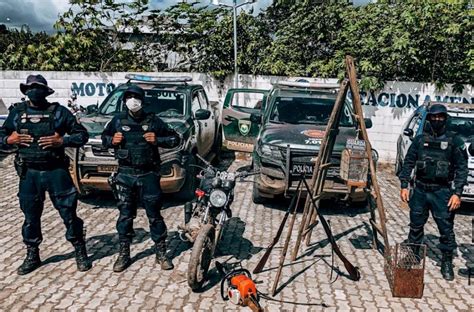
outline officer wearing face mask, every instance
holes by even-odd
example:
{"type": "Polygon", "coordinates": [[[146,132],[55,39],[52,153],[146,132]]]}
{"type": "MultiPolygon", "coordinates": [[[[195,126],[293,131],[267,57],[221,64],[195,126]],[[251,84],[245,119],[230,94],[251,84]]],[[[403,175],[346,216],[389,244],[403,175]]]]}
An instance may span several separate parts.
{"type": "Polygon", "coordinates": [[[424,236],[424,226],[427,221],[430,209],[440,233],[439,247],[442,252],[441,272],[444,279],[449,280],[454,280],[453,262],[453,253],[457,246],[453,229],[455,212],[461,205],[461,196],[464,186],[467,182],[468,171],[467,162],[467,151],[462,138],[446,130],[448,115],[446,107],[441,104],[434,104],[428,107],[427,119],[429,123],[429,128],[427,132],[419,136],[415,137],[406,155],[399,178],[401,182],[401,199],[405,202],[409,202],[410,210],[410,229],[408,239],[409,243],[421,244],[424,236]],[[410,199],[408,187],[413,170],[415,170],[415,186],[412,197],[410,199]]]}
{"type": "Polygon", "coordinates": [[[160,185],[160,158],[158,146],[167,147],[178,146],[179,138],[175,132],[169,129],[163,121],[152,113],[147,113],[143,110],[144,90],[131,83],[124,93],[123,98],[127,111],[114,117],[104,130],[102,136],[103,145],[108,148],[114,148],[116,157],[119,163],[118,174],[109,179],[112,188],[118,200],[119,217],[116,226],[119,236],[120,244],[119,255],[112,269],[116,272],[122,272],[131,264],[130,251],[130,244],[134,235],[133,226],[133,221],[136,216],[138,203],[142,204],[149,220],[151,237],[155,244],[156,262],[160,264],[162,269],[167,270],[173,269],[173,265],[166,252],[167,248],[166,244],[167,230],[164,220],[160,213],[162,192],[160,185]]]}
{"type": "Polygon", "coordinates": [[[28,101],[14,104],[4,124],[0,130],[0,144],[10,147],[18,147],[15,160],[15,164],[19,177],[19,199],[20,207],[25,217],[22,229],[23,241],[27,248],[27,256],[16,272],[21,275],[28,274],[40,266],[39,246],[42,241],[41,220],[46,190],[48,192],[53,205],[58,211],[66,227],[66,239],[74,245],[77,267],[79,271],[87,271],[92,267],[87,255],[83,231],[83,221],[76,215],[77,199],[77,193],[68,171],[69,160],[65,154],[65,147],[80,147],[88,141],[88,134],[86,129],[76,122],[76,118],[64,107],[56,103],[51,103],[45,98],[55,92],[47,84],[46,79],[40,75],[29,75],[25,83],[20,84],[20,91],[28,97],[28,101]]]}

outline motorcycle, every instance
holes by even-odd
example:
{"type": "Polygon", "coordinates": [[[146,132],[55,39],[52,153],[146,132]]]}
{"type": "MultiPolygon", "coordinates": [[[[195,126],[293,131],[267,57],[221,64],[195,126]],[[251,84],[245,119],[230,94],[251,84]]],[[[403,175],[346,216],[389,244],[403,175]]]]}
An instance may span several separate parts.
{"type": "Polygon", "coordinates": [[[70,100],[68,100],[68,104],[67,105],[72,114],[76,117],[77,121],[79,122],[81,117],[85,115],[86,111],[87,110],[83,107],[77,104],[77,95],[74,93],[73,93],[70,100]]]}
{"type": "Polygon", "coordinates": [[[196,166],[203,170],[196,176],[200,181],[199,187],[195,190],[196,200],[193,202],[187,202],[184,206],[184,226],[178,226],[180,233],[180,239],[193,243],[191,256],[188,267],[187,281],[193,291],[200,289],[207,278],[207,274],[218,243],[220,241],[226,221],[232,217],[231,205],[234,199],[234,190],[237,178],[243,181],[244,178],[257,173],[248,171],[234,172],[220,171],[200,156],[196,155],[207,167],[196,166]]]}

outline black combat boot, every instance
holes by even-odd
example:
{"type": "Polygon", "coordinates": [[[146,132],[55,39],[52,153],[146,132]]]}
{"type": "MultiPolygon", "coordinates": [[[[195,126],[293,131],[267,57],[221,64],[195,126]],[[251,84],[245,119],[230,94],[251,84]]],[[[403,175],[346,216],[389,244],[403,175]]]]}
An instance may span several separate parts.
{"type": "Polygon", "coordinates": [[[167,255],[166,251],[167,249],[166,243],[167,242],[164,241],[160,242],[155,245],[156,255],[156,262],[160,264],[162,270],[171,270],[175,267],[174,266],[172,262],[167,255]]]}
{"type": "Polygon", "coordinates": [[[453,254],[449,252],[443,252],[442,256],[441,265],[441,272],[444,279],[450,281],[454,280],[453,261],[453,254]]]}
{"type": "Polygon", "coordinates": [[[92,264],[87,254],[86,246],[84,242],[80,242],[82,243],[77,243],[73,244],[73,245],[75,249],[75,257],[78,271],[83,272],[87,271],[92,268],[92,264]]]}
{"type": "Polygon", "coordinates": [[[128,242],[120,242],[120,248],[118,257],[115,263],[114,262],[113,271],[116,272],[120,272],[124,271],[127,267],[131,265],[130,250],[130,243],[128,242]]]}
{"type": "Polygon", "coordinates": [[[21,265],[17,270],[17,274],[20,275],[25,275],[33,271],[39,267],[41,266],[41,262],[39,254],[39,247],[27,246],[27,253],[26,257],[21,265]]]}

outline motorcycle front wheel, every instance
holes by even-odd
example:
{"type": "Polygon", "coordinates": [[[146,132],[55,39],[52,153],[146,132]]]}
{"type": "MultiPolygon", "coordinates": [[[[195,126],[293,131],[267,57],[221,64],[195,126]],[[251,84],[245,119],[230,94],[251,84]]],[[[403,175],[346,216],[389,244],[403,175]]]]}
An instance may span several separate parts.
{"type": "Polygon", "coordinates": [[[188,267],[188,274],[187,279],[190,287],[194,292],[200,289],[207,278],[209,267],[213,256],[215,232],[214,226],[210,224],[203,225],[196,238],[194,243],[188,267]]]}

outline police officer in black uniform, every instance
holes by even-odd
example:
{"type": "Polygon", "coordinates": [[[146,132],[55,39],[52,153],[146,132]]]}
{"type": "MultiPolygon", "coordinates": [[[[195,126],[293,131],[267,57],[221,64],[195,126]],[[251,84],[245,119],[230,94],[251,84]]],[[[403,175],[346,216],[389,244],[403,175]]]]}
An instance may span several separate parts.
{"type": "Polygon", "coordinates": [[[452,260],[454,251],[457,247],[453,228],[455,212],[460,206],[463,187],[466,183],[468,174],[467,161],[467,152],[463,140],[455,134],[447,131],[446,127],[448,118],[447,109],[443,104],[433,104],[428,109],[427,119],[429,123],[428,129],[422,135],[415,137],[406,155],[399,177],[401,184],[401,199],[405,202],[409,201],[410,211],[410,230],[408,238],[409,243],[421,244],[424,233],[424,226],[427,221],[430,208],[440,233],[440,242],[439,247],[442,252],[441,272],[444,279],[453,281],[454,277],[452,260]],[[408,187],[412,172],[415,168],[415,185],[411,199],[409,193],[408,187]]]}
{"type": "Polygon", "coordinates": [[[144,90],[136,85],[131,84],[124,93],[123,100],[127,110],[113,118],[103,131],[102,138],[103,145],[108,148],[114,148],[116,157],[119,163],[118,174],[111,179],[112,188],[118,198],[118,208],[120,212],[116,225],[120,242],[120,251],[113,268],[114,272],[122,272],[131,264],[130,251],[130,244],[134,235],[133,226],[133,220],[136,216],[138,204],[142,204],[146,211],[150,226],[151,238],[155,242],[156,260],[164,270],[173,270],[173,265],[166,252],[166,247],[167,228],[160,212],[162,204],[161,200],[162,192],[160,185],[160,158],[158,146],[173,147],[179,144],[179,136],[173,131],[169,129],[163,121],[152,113],[148,113],[143,110],[144,90]]]}
{"type": "Polygon", "coordinates": [[[66,227],[66,239],[72,243],[75,249],[75,255],[78,271],[87,271],[92,267],[87,255],[83,231],[83,221],[76,215],[77,199],[77,191],[74,186],[68,170],[69,160],[65,153],[65,147],[79,147],[85,144],[89,137],[87,131],[66,108],[57,103],[50,103],[45,99],[55,91],[48,87],[46,79],[40,75],[29,75],[25,84],[21,82],[20,87],[21,92],[28,96],[28,100],[14,105],[0,131],[0,144],[11,147],[18,146],[15,161],[15,166],[20,177],[19,186],[19,197],[20,207],[25,217],[22,229],[23,240],[27,247],[27,256],[17,271],[20,275],[28,274],[40,266],[39,246],[42,241],[41,220],[45,197],[45,190],[49,193],[53,205],[58,211],[66,227]]]}

